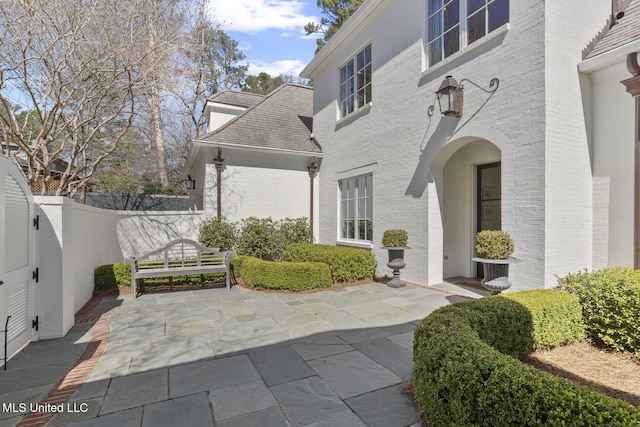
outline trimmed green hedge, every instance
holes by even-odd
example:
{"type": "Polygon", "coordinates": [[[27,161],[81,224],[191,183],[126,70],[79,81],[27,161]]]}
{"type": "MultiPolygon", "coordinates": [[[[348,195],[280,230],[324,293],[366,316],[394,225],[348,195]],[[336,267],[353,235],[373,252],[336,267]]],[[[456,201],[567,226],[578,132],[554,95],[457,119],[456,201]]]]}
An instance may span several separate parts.
{"type": "Polygon", "coordinates": [[[557,290],[547,289],[545,290],[534,290],[523,292],[505,293],[503,297],[519,303],[527,307],[531,316],[533,324],[532,336],[534,349],[552,347],[562,344],[585,339],[585,326],[582,320],[582,308],[576,296],[557,290]]]}
{"type": "MultiPolygon", "coordinates": [[[[94,270],[94,289],[98,291],[114,290],[131,285],[131,266],[127,263],[116,263],[112,264],[101,265],[94,270]]],[[[172,284],[177,285],[187,283],[201,282],[203,278],[206,281],[216,281],[225,279],[225,273],[208,273],[203,275],[183,275],[179,276],[138,279],[140,284],[146,286],[163,285],[172,284]]],[[[161,266],[164,263],[160,262],[161,266]]]]}
{"type": "Polygon", "coordinates": [[[328,287],[332,285],[331,274],[328,265],[323,263],[311,262],[281,262],[265,261],[254,257],[246,256],[240,260],[235,262],[235,267],[239,268],[244,281],[248,286],[282,290],[299,291],[328,287]]]}
{"type": "Polygon", "coordinates": [[[132,285],[131,284],[131,266],[126,263],[117,263],[113,264],[101,265],[94,270],[94,286],[96,290],[113,290],[132,285]]]}
{"type": "Polygon", "coordinates": [[[628,351],[640,358],[640,270],[634,270],[630,268],[614,267],[592,272],[586,271],[569,275],[558,279],[560,288],[579,297],[583,310],[584,319],[589,337],[593,340],[618,351],[628,351]]]}
{"type": "Polygon", "coordinates": [[[289,244],[284,252],[284,260],[292,262],[319,262],[327,264],[330,269],[333,282],[338,283],[355,281],[374,277],[377,262],[373,253],[363,249],[320,244],[301,243],[289,244]]]}
{"type": "MultiPolygon", "coordinates": [[[[546,346],[563,343],[568,336],[575,327],[566,327],[575,316],[575,299],[561,297],[565,303],[555,305],[562,312],[553,314],[540,308],[538,297],[547,298],[543,291],[516,296],[496,296],[442,307],[425,318],[414,332],[414,394],[417,406],[430,425],[499,426],[517,425],[522,426],[549,425],[593,426],[597,425],[634,426],[640,421],[640,411],[627,403],[598,393],[587,388],[524,364],[514,358],[529,352],[541,344],[546,346]],[[549,327],[557,332],[549,335],[543,334],[539,329],[549,327]]],[[[560,294],[549,292],[554,298],[560,294]]]]}

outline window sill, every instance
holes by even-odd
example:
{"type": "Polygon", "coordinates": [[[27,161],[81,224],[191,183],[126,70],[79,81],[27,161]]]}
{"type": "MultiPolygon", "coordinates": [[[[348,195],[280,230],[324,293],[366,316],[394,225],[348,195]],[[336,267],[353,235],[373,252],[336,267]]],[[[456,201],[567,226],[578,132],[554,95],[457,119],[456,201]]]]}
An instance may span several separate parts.
{"type": "Polygon", "coordinates": [[[505,35],[511,26],[508,22],[470,45],[468,45],[461,50],[423,71],[420,78],[423,78],[437,72],[463,57],[475,51],[489,43],[505,35]]]}
{"type": "Polygon", "coordinates": [[[373,245],[372,243],[367,241],[345,240],[337,240],[336,243],[337,246],[346,246],[359,248],[371,250],[373,249],[373,245]]]}
{"type": "Polygon", "coordinates": [[[362,107],[352,112],[348,115],[341,118],[337,120],[336,124],[336,128],[339,128],[348,124],[352,122],[365,115],[369,114],[373,102],[369,102],[362,107]]]}

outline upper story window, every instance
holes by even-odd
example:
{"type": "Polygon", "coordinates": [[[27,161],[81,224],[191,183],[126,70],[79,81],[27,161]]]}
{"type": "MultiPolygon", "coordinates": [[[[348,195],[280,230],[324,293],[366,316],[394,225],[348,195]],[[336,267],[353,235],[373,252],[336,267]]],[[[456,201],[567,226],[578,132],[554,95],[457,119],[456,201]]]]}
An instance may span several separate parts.
{"type": "Polygon", "coordinates": [[[427,0],[427,37],[429,66],[431,66],[457,52],[462,48],[478,40],[487,34],[507,23],[509,19],[509,0],[427,0]]]}
{"type": "Polygon", "coordinates": [[[344,117],[356,110],[370,103],[372,98],[372,90],[371,79],[372,75],[371,60],[371,46],[370,44],[346,63],[340,70],[340,100],[341,116],[344,117]]]}

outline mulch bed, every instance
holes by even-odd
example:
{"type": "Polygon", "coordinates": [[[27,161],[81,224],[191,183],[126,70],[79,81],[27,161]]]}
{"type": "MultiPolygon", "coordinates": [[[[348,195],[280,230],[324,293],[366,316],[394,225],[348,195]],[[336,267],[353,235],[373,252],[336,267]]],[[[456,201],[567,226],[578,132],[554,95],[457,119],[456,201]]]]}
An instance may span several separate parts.
{"type": "Polygon", "coordinates": [[[640,406],[640,360],[630,355],[626,354],[607,351],[585,342],[581,342],[545,350],[539,350],[523,358],[522,361],[535,367],[561,377],[566,378],[585,385],[601,393],[626,401],[635,406],[640,406]]]}

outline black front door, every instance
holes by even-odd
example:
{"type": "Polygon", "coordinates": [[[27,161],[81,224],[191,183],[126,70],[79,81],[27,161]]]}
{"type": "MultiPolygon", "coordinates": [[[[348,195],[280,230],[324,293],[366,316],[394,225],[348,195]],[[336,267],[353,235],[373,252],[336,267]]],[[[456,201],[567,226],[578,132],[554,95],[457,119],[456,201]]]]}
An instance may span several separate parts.
{"type": "MultiPolygon", "coordinates": [[[[477,212],[476,231],[489,230],[501,230],[501,162],[496,162],[477,166],[477,212]]],[[[482,268],[481,264],[477,262],[477,276],[483,278],[482,268]]]]}

